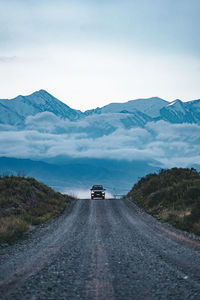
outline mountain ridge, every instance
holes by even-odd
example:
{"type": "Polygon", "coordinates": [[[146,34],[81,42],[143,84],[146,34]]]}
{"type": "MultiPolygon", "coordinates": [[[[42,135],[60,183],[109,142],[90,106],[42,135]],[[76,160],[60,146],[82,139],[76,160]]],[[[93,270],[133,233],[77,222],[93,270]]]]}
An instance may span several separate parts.
{"type": "MultiPolygon", "coordinates": [[[[27,116],[34,115],[42,112],[49,111],[62,118],[66,118],[70,120],[74,120],[79,118],[82,112],[71,108],[44,90],[39,90],[29,95],[25,96],[20,95],[14,98],[10,99],[0,99],[0,108],[3,106],[9,112],[13,111],[18,116],[17,121],[14,115],[12,123],[17,124],[23,122],[27,116]]],[[[2,121],[1,114],[0,117],[0,123],[7,123],[2,121]]]]}
{"type": "Polygon", "coordinates": [[[126,110],[131,113],[132,111],[133,113],[135,109],[136,110],[148,115],[149,117],[153,118],[158,116],[159,114],[159,110],[163,107],[169,104],[169,102],[158,97],[153,97],[149,98],[130,100],[126,102],[118,102],[120,103],[114,102],[109,104],[102,107],[103,108],[98,108],[98,112],[105,113],[110,113],[110,112],[114,113],[118,113],[121,111],[126,110]]]}
{"type": "Polygon", "coordinates": [[[20,95],[11,99],[0,99],[0,124],[19,125],[23,125],[27,117],[37,115],[38,113],[49,112],[63,119],[67,119],[71,121],[77,121],[88,117],[93,116],[95,122],[95,116],[112,114],[114,118],[114,114],[121,114],[128,116],[124,124],[129,124],[128,127],[133,126],[143,127],[147,123],[153,121],[163,120],[170,123],[195,123],[200,124],[200,100],[192,100],[187,102],[183,102],[179,99],[169,102],[158,97],[144,98],[119,103],[115,102],[109,104],[102,107],[99,107],[83,112],[79,110],[73,109],[44,90],[40,90],[26,96],[20,95]],[[133,121],[130,121],[131,117],[133,121]]]}

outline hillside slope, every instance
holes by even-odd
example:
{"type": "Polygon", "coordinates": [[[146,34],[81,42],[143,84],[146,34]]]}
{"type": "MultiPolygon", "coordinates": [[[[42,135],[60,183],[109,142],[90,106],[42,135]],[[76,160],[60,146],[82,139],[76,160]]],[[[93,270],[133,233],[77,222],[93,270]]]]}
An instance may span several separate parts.
{"type": "Polygon", "coordinates": [[[179,228],[200,235],[200,174],[195,169],[181,168],[173,168],[169,170],[162,170],[157,174],[150,174],[140,179],[133,187],[127,196],[146,211],[151,214],[156,216],[160,219],[166,221],[179,228]]]}
{"type": "Polygon", "coordinates": [[[25,231],[29,229],[32,225],[36,225],[49,220],[52,216],[61,212],[65,207],[68,200],[72,199],[72,197],[55,192],[47,186],[37,181],[33,178],[28,178],[17,176],[5,176],[0,178],[0,242],[6,242],[10,243],[22,236],[25,231]]]}

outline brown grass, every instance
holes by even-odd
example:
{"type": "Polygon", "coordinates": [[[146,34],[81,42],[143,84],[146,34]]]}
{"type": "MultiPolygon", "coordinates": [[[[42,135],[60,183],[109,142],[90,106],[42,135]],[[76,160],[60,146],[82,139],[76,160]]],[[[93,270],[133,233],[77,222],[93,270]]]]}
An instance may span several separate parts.
{"type": "Polygon", "coordinates": [[[17,176],[5,176],[0,178],[0,243],[12,243],[22,236],[24,232],[28,230],[31,226],[46,222],[53,216],[60,214],[66,206],[66,204],[72,197],[55,192],[49,187],[39,182],[32,178],[28,178],[17,176]]]}
{"type": "Polygon", "coordinates": [[[19,217],[11,216],[7,217],[5,217],[0,219],[1,223],[0,224],[0,241],[3,242],[10,242],[15,240],[21,237],[25,231],[26,231],[30,228],[30,224],[29,224],[24,220],[19,217]]]}
{"type": "Polygon", "coordinates": [[[196,234],[200,234],[200,173],[194,169],[182,168],[174,168],[167,170],[162,170],[157,174],[149,174],[139,180],[133,187],[127,196],[133,199],[133,201],[141,207],[147,212],[157,217],[162,220],[170,223],[176,227],[196,234]]]}

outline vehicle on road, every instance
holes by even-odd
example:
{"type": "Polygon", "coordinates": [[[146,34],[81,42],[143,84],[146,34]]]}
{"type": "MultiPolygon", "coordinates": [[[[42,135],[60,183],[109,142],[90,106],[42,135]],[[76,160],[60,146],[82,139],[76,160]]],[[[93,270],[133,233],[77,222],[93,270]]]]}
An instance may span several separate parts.
{"type": "Polygon", "coordinates": [[[105,190],[102,185],[93,185],[91,189],[90,188],[91,192],[91,199],[98,198],[106,199],[105,198],[105,190]]]}

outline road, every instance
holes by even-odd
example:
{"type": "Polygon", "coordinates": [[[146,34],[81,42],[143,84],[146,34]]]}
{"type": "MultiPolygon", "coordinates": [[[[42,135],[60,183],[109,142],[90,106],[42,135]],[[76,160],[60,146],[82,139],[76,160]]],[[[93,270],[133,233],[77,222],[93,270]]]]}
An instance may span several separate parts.
{"type": "Polygon", "coordinates": [[[25,238],[15,245],[0,248],[0,295],[1,299],[81,299],[196,299],[200,299],[200,243],[170,226],[159,222],[136,207],[127,200],[77,200],[73,206],[65,211],[62,216],[54,219],[48,224],[33,229],[25,238]]]}

